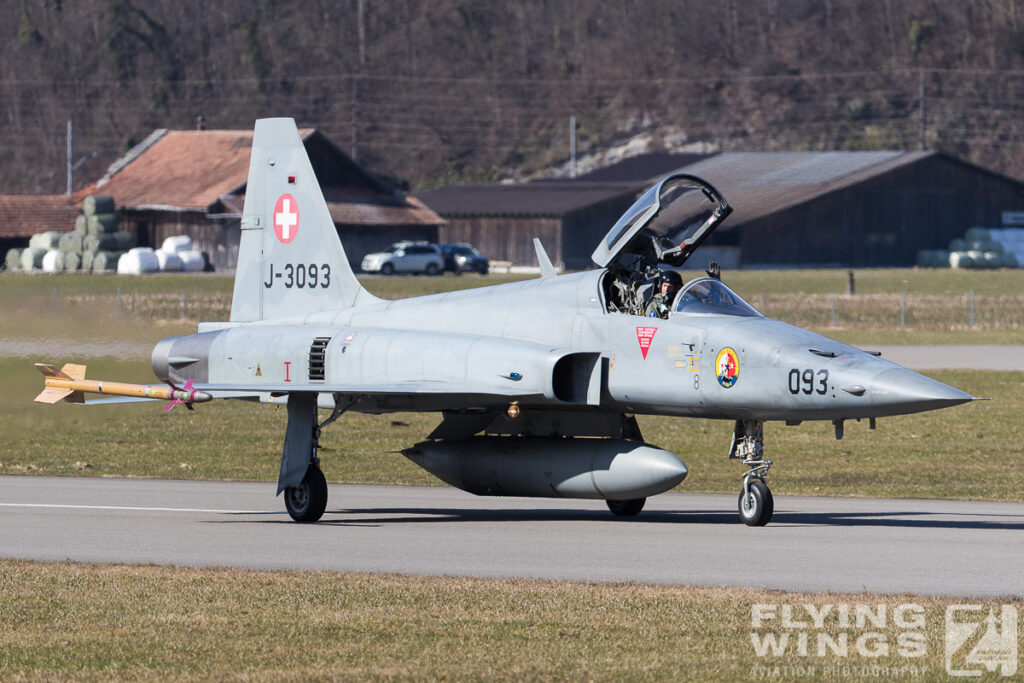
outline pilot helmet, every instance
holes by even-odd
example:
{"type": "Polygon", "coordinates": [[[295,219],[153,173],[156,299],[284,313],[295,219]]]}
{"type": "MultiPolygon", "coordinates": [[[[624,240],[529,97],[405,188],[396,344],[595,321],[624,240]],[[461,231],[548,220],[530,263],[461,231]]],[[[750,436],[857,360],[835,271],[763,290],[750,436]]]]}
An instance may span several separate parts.
{"type": "Polygon", "coordinates": [[[680,290],[683,283],[680,275],[678,272],[670,270],[666,270],[661,273],[658,282],[658,286],[660,289],[661,284],[667,282],[672,284],[676,291],[680,290]]]}

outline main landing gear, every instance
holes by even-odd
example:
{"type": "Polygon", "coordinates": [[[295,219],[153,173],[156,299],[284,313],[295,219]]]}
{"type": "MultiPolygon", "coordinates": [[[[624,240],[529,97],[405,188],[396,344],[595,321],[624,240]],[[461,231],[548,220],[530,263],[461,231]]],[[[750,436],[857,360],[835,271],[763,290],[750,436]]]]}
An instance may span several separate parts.
{"type": "Polygon", "coordinates": [[[767,474],[773,461],[763,459],[763,422],[756,420],[737,420],[735,426],[729,457],[733,459],[741,459],[749,469],[743,475],[743,486],[738,499],[738,509],[741,520],[748,526],[764,526],[770,521],[774,510],[773,497],[767,483],[767,474]]]}
{"type": "Polygon", "coordinates": [[[321,469],[318,455],[319,441],[322,429],[340,417],[356,400],[344,404],[340,395],[334,395],[335,406],[330,417],[322,423],[317,424],[317,394],[310,392],[291,392],[288,398],[288,421],[277,494],[284,493],[285,506],[292,519],[298,522],[316,522],[321,518],[326,508],[328,497],[328,487],[321,469]]]}

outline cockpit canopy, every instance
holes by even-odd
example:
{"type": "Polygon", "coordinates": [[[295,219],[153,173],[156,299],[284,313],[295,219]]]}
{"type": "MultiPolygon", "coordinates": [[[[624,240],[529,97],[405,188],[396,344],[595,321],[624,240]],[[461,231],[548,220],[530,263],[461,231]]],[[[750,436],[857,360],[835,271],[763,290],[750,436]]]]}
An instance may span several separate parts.
{"type": "Polygon", "coordinates": [[[675,267],[681,266],[702,241],[731,213],[732,209],[721,194],[709,183],[698,177],[687,174],[675,174],[666,178],[650,189],[618,220],[592,254],[592,259],[598,266],[605,267],[614,263],[621,267],[631,267],[638,260],[651,267],[663,264],[675,267]]]}
{"type": "Polygon", "coordinates": [[[698,278],[685,285],[675,298],[672,310],[672,315],[683,314],[697,314],[724,315],[744,317],[763,317],[758,311],[748,304],[721,281],[713,278],[698,278]]]}

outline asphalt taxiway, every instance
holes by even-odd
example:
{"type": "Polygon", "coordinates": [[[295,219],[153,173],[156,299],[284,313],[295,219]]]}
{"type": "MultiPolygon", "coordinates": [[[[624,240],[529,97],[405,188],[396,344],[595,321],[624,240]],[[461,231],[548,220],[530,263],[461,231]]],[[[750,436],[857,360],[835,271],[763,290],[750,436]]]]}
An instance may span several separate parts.
{"type": "Polygon", "coordinates": [[[0,476],[0,557],[29,559],[198,566],[235,566],[262,569],[310,569],[492,577],[523,577],[585,581],[756,587],[787,590],[901,593],[974,597],[1024,596],[1024,503],[776,496],[774,521],[765,528],[746,527],[737,520],[736,495],[670,493],[653,497],[638,518],[613,518],[602,501],[481,498],[450,488],[332,485],[327,511],[320,523],[304,525],[290,521],[271,483],[254,483],[60,477],[0,476]]]}

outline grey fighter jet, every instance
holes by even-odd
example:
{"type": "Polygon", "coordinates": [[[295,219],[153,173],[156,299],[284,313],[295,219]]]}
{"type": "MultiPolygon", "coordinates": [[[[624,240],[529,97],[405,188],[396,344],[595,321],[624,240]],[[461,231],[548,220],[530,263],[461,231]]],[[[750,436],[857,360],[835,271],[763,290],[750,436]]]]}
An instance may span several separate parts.
{"type": "MultiPolygon", "coordinates": [[[[643,315],[664,273],[681,265],[732,210],[719,191],[698,177],[676,174],[651,187],[610,230],[592,254],[597,269],[558,276],[537,240],[539,279],[387,302],[368,293],[353,275],[293,119],[256,121],[230,321],[201,323],[197,334],[160,340],[152,354],[153,371],[166,386],[136,388],[133,394],[187,403],[224,398],[287,404],[288,417],[278,487],[293,520],[312,523],[324,514],[328,493],[317,450],[321,430],[347,412],[433,411],[441,415],[440,423],[427,438],[402,452],[411,460],[451,485],[478,495],[604,499],[615,515],[637,515],[648,497],[672,489],[686,478],[687,468],[674,454],[643,441],[635,414],[726,419],[735,424],[728,455],[746,467],[737,507],[743,523],[757,527],[770,521],[774,504],[767,482],[772,461],[763,456],[763,427],[766,421],[830,420],[841,437],[843,422],[931,410],[972,401],[970,395],[858,349],[760,314],[716,277],[697,277],[663,303],[663,314],[643,315]],[[331,411],[322,422],[319,409],[331,411]]],[[[82,391],[105,391],[84,378],[84,368],[42,366],[47,385],[39,401],[82,400],[82,391]]]]}

